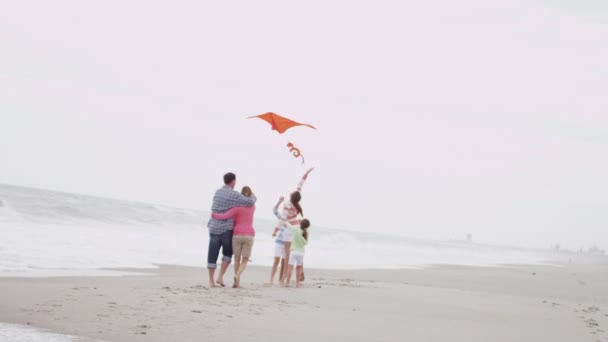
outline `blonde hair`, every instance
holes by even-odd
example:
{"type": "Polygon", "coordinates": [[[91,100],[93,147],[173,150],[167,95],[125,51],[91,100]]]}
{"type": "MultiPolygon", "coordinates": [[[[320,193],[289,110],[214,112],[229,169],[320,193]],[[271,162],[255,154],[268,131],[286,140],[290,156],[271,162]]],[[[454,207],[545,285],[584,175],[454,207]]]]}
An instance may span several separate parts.
{"type": "Polygon", "coordinates": [[[244,186],[241,191],[241,192],[244,196],[249,197],[252,195],[252,191],[250,187],[248,186],[244,186]]]}

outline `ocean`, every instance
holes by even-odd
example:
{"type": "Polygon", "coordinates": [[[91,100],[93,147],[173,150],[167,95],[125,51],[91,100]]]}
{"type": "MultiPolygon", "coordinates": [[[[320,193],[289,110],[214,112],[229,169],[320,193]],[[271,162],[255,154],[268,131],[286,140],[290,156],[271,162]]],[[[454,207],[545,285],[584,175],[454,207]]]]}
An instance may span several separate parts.
{"type": "MultiPolygon", "coordinates": [[[[118,268],[154,268],[159,264],[169,264],[205,267],[207,262],[208,231],[206,225],[209,218],[209,211],[180,208],[7,185],[0,185],[0,276],[14,277],[81,276],[118,276],[131,273],[118,268]]],[[[421,268],[447,264],[478,266],[493,266],[515,264],[552,264],[580,258],[607,260],[602,256],[590,256],[546,250],[477,244],[465,241],[440,241],[416,239],[377,233],[349,231],[315,226],[310,227],[310,241],[306,253],[306,267],[329,269],[421,268]]],[[[256,235],[251,265],[271,266],[275,242],[271,236],[276,221],[259,219],[255,221],[256,235]]]]}

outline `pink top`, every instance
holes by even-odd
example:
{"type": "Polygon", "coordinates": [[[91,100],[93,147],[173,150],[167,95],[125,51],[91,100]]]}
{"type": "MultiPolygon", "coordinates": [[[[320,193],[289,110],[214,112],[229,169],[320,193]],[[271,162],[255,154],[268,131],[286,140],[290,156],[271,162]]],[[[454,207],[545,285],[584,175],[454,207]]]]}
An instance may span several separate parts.
{"type": "Polygon", "coordinates": [[[255,209],[255,206],[248,207],[234,207],[230,209],[224,214],[212,213],[212,218],[219,220],[225,220],[233,218],[234,222],[233,235],[240,235],[255,236],[255,231],[253,225],[253,221],[255,209]]]}

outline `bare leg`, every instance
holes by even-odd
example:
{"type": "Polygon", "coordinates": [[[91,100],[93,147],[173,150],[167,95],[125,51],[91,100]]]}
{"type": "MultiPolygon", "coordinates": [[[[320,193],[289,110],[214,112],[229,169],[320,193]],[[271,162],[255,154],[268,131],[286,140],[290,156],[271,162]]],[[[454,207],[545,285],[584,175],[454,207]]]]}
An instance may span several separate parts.
{"type": "Polygon", "coordinates": [[[303,268],[303,265],[299,266],[301,267],[301,273],[302,274],[298,275],[298,280],[301,282],[303,282],[305,279],[303,268]]]}
{"type": "Polygon", "coordinates": [[[236,255],[235,253],[234,258],[235,261],[234,266],[234,274],[236,275],[238,272],[240,265],[241,259],[240,255],[236,255]]]}
{"type": "Polygon", "coordinates": [[[230,263],[227,261],[222,261],[221,270],[220,268],[220,273],[216,282],[219,284],[223,286],[225,285],[224,282],[223,278],[225,273],[228,268],[230,263]]]}
{"type": "Polygon", "coordinates": [[[242,257],[242,261],[240,263],[240,267],[237,274],[236,273],[235,279],[236,287],[240,287],[240,278],[246,267],[248,263],[249,259],[248,257],[242,257]]]}
{"type": "MultiPolygon", "coordinates": [[[[272,268],[270,281],[270,285],[273,285],[274,281],[274,279],[278,266],[281,261],[281,259],[280,257],[276,257],[275,256],[274,261],[272,268]]],[[[280,274],[279,277],[280,279],[280,274]]]]}
{"type": "Polygon", "coordinates": [[[303,273],[303,266],[297,266],[296,269],[296,287],[300,287],[300,284],[303,273]]]}
{"type": "Polygon", "coordinates": [[[289,287],[289,284],[291,280],[291,276],[293,271],[293,265],[289,265],[286,273],[286,277],[284,285],[285,287],[289,287]]]}
{"type": "Polygon", "coordinates": [[[211,288],[215,287],[214,277],[215,269],[209,268],[208,267],[209,279],[209,283],[211,288]]]}
{"type": "Polygon", "coordinates": [[[286,272],[286,260],[283,258],[281,258],[280,270],[279,275],[279,283],[281,284],[283,283],[286,272]]]}
{"type": "MultiPolygon", "coordinates": [[[[288,265],[290,253],[291,242],[285,242],[285,244],[284,249],[285,247],[284,256],[285,254],[284,261],[286,269],[288,265]]],[[[285,274],[282,274],[282,280],[285,280],[285,274]]]]}

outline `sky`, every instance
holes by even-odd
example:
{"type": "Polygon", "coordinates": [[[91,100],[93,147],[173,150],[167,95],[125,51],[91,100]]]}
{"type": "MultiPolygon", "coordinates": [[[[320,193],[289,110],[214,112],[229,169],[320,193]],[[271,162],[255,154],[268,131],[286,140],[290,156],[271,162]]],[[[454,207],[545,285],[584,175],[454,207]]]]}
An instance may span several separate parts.
{"type": "Polygon", "coordinates": [[[194,1],[55,1],[0,2],[0,183],[20,185],[207,210],[225,172],[237,173],[237,189],[248,184],[258,197],[256,217],[272,219],[271,209],[279,196],[291,193],[307,167],[315,167],[304,187],[302,205],[313,226],[394,234],[427,239],[464,239],[469,232],[477,242],[544,248],[557,244],[567,248],[608,247],[608,3],[602,0],[522,1],[309,1],[305,2],[265,1],[206,2],[194,1]],[[245,118],[271,111],[318,128],[295,127],[281,136],[261,120],[245,118]],[[305,165],[289,154],[288,141],[298,147],[306,159],[305,165]]]}

